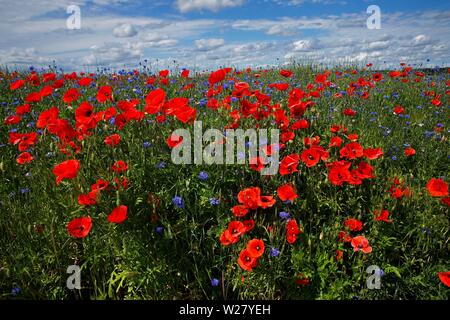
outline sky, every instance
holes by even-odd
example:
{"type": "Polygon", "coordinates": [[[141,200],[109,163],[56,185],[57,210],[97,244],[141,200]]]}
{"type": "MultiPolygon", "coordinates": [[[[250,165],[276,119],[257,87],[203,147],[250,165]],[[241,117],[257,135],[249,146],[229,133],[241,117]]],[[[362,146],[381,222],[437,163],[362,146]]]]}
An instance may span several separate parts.
{"type": "Polygon", "coordinates": [[[242,68],[247,67],[287,65],[294,62],[332,65],[353,63],[358,64],[372,63],[379,67],[392,67],[404,62],[417,66],[448,66],[450,62],[450,1],[434,0],[264,0],[156,0],[152,1],[134,0],[0,0],[0,65],[11,67],[46,66],[55,64],[67,70],[95,71],[100,67],[133,69],[144,63],[151,69],[188,68],[200,71],[214,69],[222,66],[242,68]],[[371,4],[380,8],[380,29],[368,28],[367,21],[374,12],[366,12],[371,4]],[[74,11],[66,12],[69,5],[77,5],[80,10],[80,29],[67,28],[74,11]]]}

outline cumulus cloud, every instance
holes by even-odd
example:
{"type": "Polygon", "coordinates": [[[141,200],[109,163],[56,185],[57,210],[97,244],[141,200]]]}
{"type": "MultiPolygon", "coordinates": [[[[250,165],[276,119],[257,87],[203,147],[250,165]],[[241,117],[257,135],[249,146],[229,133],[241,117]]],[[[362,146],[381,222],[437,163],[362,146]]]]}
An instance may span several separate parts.
{"type": "Polygon", "coordinates": [[[244,4],[244,0],[177,0],[175,4],[176,8],[181,12],[186,12],[198,10],[207,10],[215,12],[225,8],[229,8],[236,7],[240,6],[244,4]]]}
{"type": "Polygon", "coordinates": [[[121,65],[131,61],[139,61],[142,57],[142,52],[140,48],[127,44],[109,43],[98,46],[91,46],[91,52],[88,56],[83,57],[82,62],[83,65],[91,66],[108,65],[114,64],[121,65]]]}
{"type": "Polygon", "coordinates": [[[302,40],[296,41],[292,43],[293,51],[307,51],[316,50],[321,48],[319,41],[315,39],[310,39],[306,40],[302,40]]]}
{"type": "Polygon", "coordinates": [[[197,49],[198,50],[202,51],[206,51],[215,49],[219,48],[225,44],[225,40],[220,38],[210,38],[208,39],[201,39],[197,40],[194,42],[197,49]]]}
{"type": "Polygon", "coordinates": [[[128,23],[125,23],[118,26],[113,29],[113,35],[116,37],[121,38],[125,38],[132,37],[138,34],[135,28],[132,24],[128,23]]]}

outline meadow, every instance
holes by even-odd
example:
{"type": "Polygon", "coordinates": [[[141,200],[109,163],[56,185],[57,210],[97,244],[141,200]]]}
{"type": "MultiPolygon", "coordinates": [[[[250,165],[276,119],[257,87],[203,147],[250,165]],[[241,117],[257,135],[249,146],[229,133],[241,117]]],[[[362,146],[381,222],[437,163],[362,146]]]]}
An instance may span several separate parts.
{"type": "Polygon", "coordinates": [[[201,72],[185,70],[150,70],[144,67],[132,71],[84,73],[63,73],[58,70],[1,70],[0,77],[0,298],[7,299],[450,299],[450,247],[448,186],[450,174],[450,69],[414,69],[403,63],[394,70],[377,71],[368,66],[325,68],[295,65],[269,69],[223,69],[201,72]],[[276,146],[258,141],[267,156],[279,151],[280,163],[277,175],[261,176],[262,163],[241,165],[173,164],[170,153],[181,141],[171,133],[180,127],[191,131],[195,120],[202,121],[204,128],[280,129],[280,142],[276,146]],[[81,289],[69,290],[66,285],[70,265],[81,266],[81,289]],[[370,266],[376,266],[374,275],[379,281],[379,289],[367,285],[370,266]]]}

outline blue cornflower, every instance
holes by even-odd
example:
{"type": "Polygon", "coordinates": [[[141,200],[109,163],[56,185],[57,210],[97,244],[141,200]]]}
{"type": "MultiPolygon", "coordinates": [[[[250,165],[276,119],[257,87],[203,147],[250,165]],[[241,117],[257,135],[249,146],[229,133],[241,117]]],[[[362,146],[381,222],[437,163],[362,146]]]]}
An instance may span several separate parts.
{"type": "Polygon", "coordinates": [[[277,248],[273,247],[271,247],[270,252],[270,256],[273,257],[278,257],[280,253],[280,252],[277,248]]]}
{"type": "Polygon", "coordinates": [[[143,148],[147,148],[151,147],[152,144],[150,142],[146,141],[144,142],[143,143],[143,148]]]}
{"type": "Polygon", "coordinates": [[[11,295],[14,297],[18,294],[19,294],[21,290],[20,287],[14,287],[11,291],[11,295]]]}
{"type": "Polygon", "coordinates": [[[386,274],[385,273],[382,269],[378,269],[375,271],[375,275],[380,276],[378,277],[382,277],[386,274]]]}
{"type": "Polygon", "coordinates": [[[198,174],[200,175],[198,176],[201,181],[204,181],[208,179],[209,177],[208,173],[204,171],[202,171],[198,174]]]}
{"type": "Polygon", "coordinates": [[[284,220],[288,219],[289,217],[290,219],[290,214],[287,212],[283,211],[279,213],[279,217],[284,220]]]}
{"type": "Polygon", "coordinates": [[[220,204],[220,200],[216,198],[210,198],[209,201],[211,205],[218,205],[220,204]]]}
{"type": "Polygon", "coordinates": [[[211,285],[214,287],[220,286],[219,285],[220,282],[219,279],[215,278],[212,278],[211,281],[211,285]]]}
{"type": "Polygon", "coordinates": [[[162,169],[166,167],[166,163],[164,162],[160,162],[157,164],[157,168],[160,169],[162,169]]]}
{"type": "Polygon", "coordinates": [[[162,234],[164,230],[163,226],[159,226],[155,228],[155,232],[158,234],[162,234]]]}
{"type": "Polygon", "coordinates": [[[183,199],[179,196],[175,196],[172,200],[173,203],[176,207],[181,209],[184,208],[184,203],[183,199]]]}
{"type": "Polygon", "coordinates": [[[25,194],[30,192],[31,190],[28,188],[23,188],[19,191],[21,191],[21,194],[25,194]]]}

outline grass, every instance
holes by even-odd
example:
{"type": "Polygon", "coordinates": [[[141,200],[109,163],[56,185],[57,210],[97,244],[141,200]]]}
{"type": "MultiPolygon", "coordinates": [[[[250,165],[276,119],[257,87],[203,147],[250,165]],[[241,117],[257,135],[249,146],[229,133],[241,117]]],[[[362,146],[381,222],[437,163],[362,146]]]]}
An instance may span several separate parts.
{"type": "MultiPolygon", "coordinates": [[[[345,125],[350,133],[359,134],[358,142],[365,148],[381,147],[385,156],[372,162],[375,177],[358,186],[334,186],[329,182],[324,161],[309,169],[299,161],[299,172],[291,175],[262,177],[246,165],[173,165],[166,141],[174,129],[193,127],[169,116],[165,123],[157,123],[154,116],[146,115],[143,121],[131,121],[121,131],[107,121],[102,121],[79,143],[81,152],[67,156],[59,151],[56,139],[46,129],[30,152],[36,159],[22,166],[15,162],[19,152],[16,145],[8,144],[9,131],[14,128],[19,132],[37,131],[34,123],[41,112],[55,105],[60,109],[60,117],[74,123],[74,111],[82,101],[90,101],[96,112],[116,105],[116,101],[137,98],[141,101],[137,108],[143,110],[146,95],[152,88],[146,84],[147,74],[123,75],[114,79],[111,74],[94,75],[94,85],[80,89],[82,96],[70,108],[61,100],[65,90],[77,86],[75,80],[66,80],[64,86],[32,106],[32,111],[17,125],[0,124],[0,297],[7,299],[373,299],[449,299],[450,291],[439,280],[436,273],[450,270],[449,207],[427,193],[426,184],[430,179],[442,177],[448,183],[450,168],[448,87],[449,75],[446,70],[427,71],[421,82],[414,82],[414,71],[405,76],[406,83],[383,72],[383,80],[374,84],[374,88],[357,88],[354,96],[332,97],[360,78],[370,79],[375,72],[364,68],[356,70],[341,68],[342,76],[337,76],[334,69],[328,79],[336,85],[325,88],[304,115],[311,125],[308,129],[296,131],[296,136],[281,153],[281,157],[304,150],[303,138],[320,135],[322,146],[327,148],[333,124],[345,125]],[[296,186],[299,197],[290,205],[278,200],[273,207],[248,214],[255,219],[255,228],[230,247],[222,246],[218,238],[233,218],[231,208],[236,205],[238,191],[258,185],[264,195],[276,195],[277,187],[288,182],[296,186]],[[80,206],[76,200],[79,194],[88,192],[91,185],[100,178],[112,183],[117,175],[109,169],[116,159],[128,162],[129,188],[103,192],[93,207],[80,206]],[[337,241],[345,220],[351,217],[363,221],[363,230],[356,234],[365,235],[373,248],[373,253],[353,252],[350,245],[337,241]],[[252,272],[243,271],[236,262],[247,241],[254,238],[262,239],[266,247],[265,253],[252,272]],[[82,166],[76,178],[56,185],[52,168],[66,159],[78,159],[82,166]],[[66,225],[74,218],[88,215],[93,218],[93,226],[87,238],[76,239],[67,234],[66,225]],[[287,244],[285,237],[285,223],[279,217],[279,211],[288,211],[298,222],[302,232],[296,244],[287,244]],[[368,290],[366,268],[376,264],[384,271],[381,290],[368,290]],[[66,289],[67,267],[73,264],[81,265],[82,290],[66,289]],[[120,203],[128,206],[128,218],[122,225],[109,223],[106,216],[120,203]],[[393,200],[389,192],[394,176],[411,189],[411,196],[393,200]],[[112,85],[115,102],[98,103],[95,98],[100,85],[112,85]],[[388,209],[393,223],[374,221],[373,210],[388,209]],[[111,133],[119,133],[122,139],[117,147],[107,147],[102,140],[111,133]],[[442,107],[433,105],[427,90],[441,94],[442,107]],[[171,199],[177,195],[183,198],[185,205],[183,209],[175,207],[171,199]],[[406,157],[403,152],[407,144],[417,150],[414,156],[406,157]],[[342,111],[350,107],[358,113],[353,117],[343,116],[342,111]],[[397,115],[392,111],[398,104],[405,108],[404,115],[397,115]],[[310,285],[296,285],[298,277],[310,279],[310,285]],[[335,255],[338,248],[344,252],[343,260],[337,261],[335,255]],[[203,182],[198,176],[201,171],[208,172],[209,178],[203,182]],[[274,258],[268,253],[273,246],[281,252],[274,258]],[[219,205],[210,204],[209,198],[221,199],[219,205]],[[11,290],[18,287],[21,291],[12,298],[11,290]],[[371,93],[366,100],[359,95],[364,91],[371,93]],[[210,285],[213,278],[219,279],[219,286],[210,285]],[[143,142],[150,142],[151,146],[144,149],[143,142]]],[[[228,109],[211,110],[201,103],[205,96],[207,75],[195,75],[191,79],[169,76],[173,83],[163,87],[168,98],[189,97],[204,128],[222,128],[231,123],[228,109]],[[193,82],[194,88],[183,91],[180,87],[193,82]]],[[[259,70],[227,75],[266,93],[270,92],[271,104],[279,103],[287,111],[288,91],[269,91],[268,83],[287,82],[304,90],[321,70],[299,66],[291,68],[295,75],[288,79],[281,77],[277,68],[266,72],[259,70]]],[[[13,114],[16,106],[23,104],[28,93],[40,90],[44,84],[35,87],[29,84],[15,91],[9,89],[10,83],[17,78],[25,79],[28,74],[4,71],[0,85],[0,119],[13,114]]],[[[259,121],[250,116],[241,120],[240,128],[274,128],[273,117],[259,121]]],[[[215,98],[220,100],[232,94],[233,84],[227,80],[228,87],[215,98]]],[[[339,159],[339,149],[330,149],[330,160],[339,159]]],[[[239,102],[231,102],[231,109],[239,109],[239,102]]]]}

